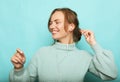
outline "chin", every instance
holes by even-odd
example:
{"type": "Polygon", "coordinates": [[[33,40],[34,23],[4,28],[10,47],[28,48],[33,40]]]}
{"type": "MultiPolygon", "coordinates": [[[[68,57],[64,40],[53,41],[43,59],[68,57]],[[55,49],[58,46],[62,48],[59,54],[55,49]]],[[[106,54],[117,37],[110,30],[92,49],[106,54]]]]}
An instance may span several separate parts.
{"type": "Polygon", "coordinates": [[[58,40],[58,38],[53,37],[54,40],[58,40]]]}
{"type": "Polygon", "coordinates": [[[53,39],[58,40],[59,40],[59,37],[52,36],[53,39]]]}

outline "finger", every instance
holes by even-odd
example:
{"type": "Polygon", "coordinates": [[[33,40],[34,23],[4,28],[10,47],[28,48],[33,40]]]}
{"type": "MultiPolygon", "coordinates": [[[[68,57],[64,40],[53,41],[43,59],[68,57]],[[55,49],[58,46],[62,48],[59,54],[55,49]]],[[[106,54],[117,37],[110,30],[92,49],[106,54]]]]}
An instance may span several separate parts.
{"type": "Polygon", "coordinates": [[[84,31],[83,35],[84,35],[86,39],[88,36],[88,32],[86,31],[84,31]]]}
{"type": "Polygon", "coordinates": [[[18,57],[18,53],[16,53],[11,59],[12,62],[15,63],[19,63],[23,64],[22,60],[18,57]]]}
{"type": "Polygon", "coordinates": [[[91,32],[87,32],[87,35],[90,36],[91,36],[91,32]]]}
{"type": "Polygon", "coordinates": [[[22,61],[24,64],[26,59],[24,54],[23,51],[18,48],[16,51],[18,52],[16,53],[19,53],[22,57],[22,61]]]}
{"type": "Polygon", "coordinates": [[[17,63],[23,64],[22,60],[17,57],[13,58],[17,61],[17,63]]]}
{"type": "Polygon", "coordinates": [[[94,37],[94,35],[92,31],[88,30],[81,30],[81,32],[84,36],[86,39],[94,37]]]}
{"type": "Polygon", "coordinates": [[[19,49],[16,49],[17,52],[21,54],[23,54],[23,51],[18,48],[19,49]]]}
{"type": "Polygon", "coordinates": [[[80,30],[81,34],[84,34],[85,30],[82,29],[80,30]]]}
{"type": "Polygon", "coordinates": [[[88,30],[84,30],[84,34],[88,36],[90,36],[94,33],[92,31],[88,30]]]}
{"type": "Polygon", "coordinates": [[[18,48],[16,51],[17,51],[17,54],[18,52],[21,56],[25,57],[23,51],[18,48]]]}
{"type": "Polygon", "coordinates": [[[15,56],[21,60],[22,63],[24,57],[22,57],[18,52],[15,56]]]}
{"type": "Polygon", "coordinates": [[[23,63],[25,63],[26,59],[25,60],[25,56],[22,60],[23,63]]]}
{"type": "Polygon", "coordinates": [[[14,58],[13,59],[12,57],[11,62],[18,64],[16,63],[20,63],[14,58]]]}
{"type": "Polygon", "coordinates": [[[91,31],[89,31],[88,34],[89,37],[93,38],[94,37],[94,33],[91,31]]]}
{"type": "Polygon", "coordinates": [[[85,34],[89,31],[85,30],[81,30],[82,35],[83,34],[85,34]]]}

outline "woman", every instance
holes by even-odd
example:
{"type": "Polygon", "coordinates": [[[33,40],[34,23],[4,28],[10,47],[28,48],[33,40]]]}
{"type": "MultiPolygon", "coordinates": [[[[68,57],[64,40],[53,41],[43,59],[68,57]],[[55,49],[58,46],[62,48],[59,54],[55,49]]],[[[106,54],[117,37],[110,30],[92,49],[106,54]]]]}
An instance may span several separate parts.
{"type": "Polygon", "coordinates": [[[113,57],[110,51],[103,49],[96,41],[93,32],[88,30],[80,30],[78,26],[79,26],[79,22],[77,18],[77,14],[72,10],[68,8],[58,8],[53,11],[49,19],[48,24],[48,28],[52,35],[52,37],[55,41],[53,45],[46,47],[40,49],[32,59],[27,68],[22,68],[24,67],[24,63],[26,59],[24,53],[19,49],[17,49],[17,51],[13,56],[11,59],[12,62],[14,66],[14,69],[11,71],[10,76],[10,82],[34,82],[37,78],[39,81],[40,82],[83,82],[86,72],[89,71],[104,80],[112,80],[116,78],[117,76],[117,70],[114,61],[113,57]],[[94,56],[90,55],[91,54],[84,50],[80,50],[74,45],[81,39],[81,35],[84,35],[85,38],[88,43],[92,48],[94,50],[95,54],[94,56]]]}

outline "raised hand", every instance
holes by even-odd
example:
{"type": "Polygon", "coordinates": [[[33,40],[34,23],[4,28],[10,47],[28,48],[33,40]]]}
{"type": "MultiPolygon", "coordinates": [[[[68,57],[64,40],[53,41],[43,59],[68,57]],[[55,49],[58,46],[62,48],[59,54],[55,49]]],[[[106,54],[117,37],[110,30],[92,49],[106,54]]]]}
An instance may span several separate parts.
{"type": "Polygon", "coordinates": [[[95,37],[93,32],[89,30],[80,30],[81,34],[83,34],[86,39],[87,42],[91,45],[95,45],[96,43],[95,37]]]}
{"type": "Polygon", "coordinates": [[[17,49],[15,54],[12,56],[11,61],[13,64],[15,69],[21,69],[24,65],[26,59],[24,53],[19,49],[17,49]]]}

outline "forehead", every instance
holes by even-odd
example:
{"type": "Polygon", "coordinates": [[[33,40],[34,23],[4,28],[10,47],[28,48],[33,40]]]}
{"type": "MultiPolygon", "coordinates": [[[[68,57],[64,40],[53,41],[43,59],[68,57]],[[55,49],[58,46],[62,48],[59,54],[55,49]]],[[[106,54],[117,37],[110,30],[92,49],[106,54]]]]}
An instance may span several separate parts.
{"type": "Polygon", "coordinates": [[[64,16],[63,12],[59,11],[57,11],[54,13],[53,14],[51,17],[51,21],[53,21],[57,19],[58,20],[64,20],[64,16]]]}

